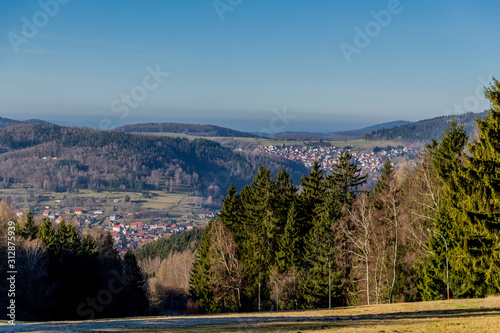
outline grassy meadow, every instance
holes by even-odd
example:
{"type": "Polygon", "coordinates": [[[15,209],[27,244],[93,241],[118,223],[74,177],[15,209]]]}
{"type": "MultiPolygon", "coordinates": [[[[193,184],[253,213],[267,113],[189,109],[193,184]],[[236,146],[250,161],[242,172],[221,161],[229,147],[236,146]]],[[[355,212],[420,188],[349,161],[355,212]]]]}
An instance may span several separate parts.
{"type": "Polygon", "coordinates": [[[16,326],[6,326],[5,321],[0,324],[0,331],[13,332],[140,332],[144,333],[161,332],[333,332],[347,333],[354,332],[375,332],[379,333],[402,332],[500,332],[500,296],[483,299],[474,299],[373,305],[319,310],[255,313],[153,317],[145,317],[88,321],[73,321],[42,323],[20,323],[16,326]]]}

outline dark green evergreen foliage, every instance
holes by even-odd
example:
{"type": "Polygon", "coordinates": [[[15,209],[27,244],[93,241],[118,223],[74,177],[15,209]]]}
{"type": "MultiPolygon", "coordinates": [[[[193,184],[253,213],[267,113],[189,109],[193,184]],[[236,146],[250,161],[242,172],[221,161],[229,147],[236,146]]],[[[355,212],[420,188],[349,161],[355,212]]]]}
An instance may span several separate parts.
{"type": "Polygon", "coordinates": [[[242,232],[241,227],[241,219],[242,217],[240,213],[241,209],[241,203],[240,198],[234,185],[232,183],[228,189],[226,197],[223,199],[223,203],[222,208],[219,214],[219,218],[230,231],[237,237],[241,236],[242,232]]]}
{"type": "Polygon", "coordinates": [[[341,210],[342,206],[341,201],[338,197],[336,192],[329,192],[323,205],[320,214],[315,217],[313,227],[305,240],[305,264],[302,268],[300,286],[302,297],[302,307],[311,309],[328,307],[329,302],[328,295],[329,274],[328,259],[332,261],[331,269],[332,289],[332,306],[339,306],[345,304],[342,287],[343,282],[341,272],[337,270],[336,262],[338,258],[337,248],[335,240],[337,236],[332,227],[341,216],[341,210]]]}
{"type": "MultiPolygon", "coordinates": [[[[461,181],[463,166],[463,155],[465,146],[467,142],[467,136],[463,127],[459,126],[455,121],[450,122],[450,128],[445,131],[439,143],[433,141],[427,146],[431,159],[432,166],[442,184],[443,203],[438,209],[436,216],[436,222],[432,230],[442,234],[448,241],[450,268],[453,273],[455,273],[453,262],[453,254],[456,248],[464,238],[463,231],[454,221],[457,213],[458,188],[461,181]]],[[[445,245],[441,236],[431,233],[428,246],[430,251],[425,262],[421,267],[419,287],[421,295],[424,300],[440,299],[446,292],[445,245]]],[[[452,279],[459,276],[452,274],[452,279]]]]}
{"type": "MultiPolygon", "coordinates": [[[[483,297],[500,292],[500,235],[498,225],[500,206],[500,180],[498,176],[500,168],[500,83],[493,78],[493,83],[486,91],[486,96],[490,99],[492,107],[483,120],[477,120],[479,134],[478,139],[468,144],[469,153],[464,153],[467,137],[464,129],[453,121],[438,145],[435,141],[428,147],[431,151],[434,166],[441,182],[443,196],[442,203],[436,218],[435,231],[441,233],[448,241],[450,268],[450,287],[455,297],[483,297]]],[[[432,252],[424,265],[421,287],[425,299],[434,299],[440,297],[432,288],[441,288],[445,281],[443,277],[444,267],[444,241],[437,235],[432,235],[429,241],[429,247],[432,252]],[[426,287],[426,282],[432,286],[426,287]]]]}
{"type": "Polygon", "coordinates": [[[38,231],[38,227],[36,226],[33,218],[33,214],[30,212],[28,212],[25,223],[22,226],[20,231],[20,235],[21,235],[23,239],[35,239],[37,236],[38,231]]]}
{"type": "Polygon", "coordinates": [[[71,223],[65,223],[63,220],[59,225],[55,233],[53,246],[48,251],[49,256],[48,275],[53,286],[52,295],[52,308],[54,319],[60,319],[79,318],[76,310],[79,304],[89,296],[97,293],[99,284],[97,276],[97,262],[95,256],[89,256],[84,251],[80,237],[71,223]]]}
{"type": "Polygon", "coordinates": [[[355,165],[352,159],[352,156],[348,150],[339,158],[339,162],[332,167],[332,175],[328,175],[326,180],[327,186],[337,191],[339,195],[339,199],[343,202],[349,204],[353,202],[357,194],[357,189],[367,180],[367,175],[361,175],[362,168],[355,165]]]}
{"type": "Polygon", "coordinates": [[[218,126],[212,125],[186,124],[180,123],[148,123],[144,124],[139,124],[127,125],[114,129],[114,131],[127,132],[133,132],[138,133],[143,132],[152,133],[156,132],[171,133],[180,133],[186,135],[200,136],[217,137],[258,137],[258,136],[250,133],[242,132],[218,126]]]}
{"type": "MultiPolygon", "coordinates": [[[[115,248],[110,234],[96,239],[89,235],[81,237],[71,223],[61,222],[54,231],[51,221],[45,217],[36,235],[32,234],[18,244],[19,278],[16,288],[16,304],[19,308],[17,320],[59,320],[130,316],[144,314],[148,306],[145,288],[145,282],[134,256],[129,253],[122,261],[115,248]]],[[[29,227],[25,231],[34,229],[29,227]]],[[[33,220],[30,215],[28,220],[33,220]]]]}
{"type": "MultiPolygon", "coordinates": [[[[349,162],[343,164],[336,170],[341,170],[327,181],[318,163],[314,164],[309,174],[302,177],[301,191],[294,187],[290,176],[283,170],[273,178],[270,171],[264,168],[260,168],[251,185],[245,186],[238,195],[234,187],[230,187],[219,216],[220,221],[237,243],[237,259],[243,264],[243,276],[241,302],[241,311],[265,310],[270,308],[272,294],[275,287],[272,279],[286,279],[279,284],[287,287],[287,295],[286,307],[291,309],[300,307],[310,308],[328,305],[328,256],[332,261],[332,300],[334,305],[345,304],[346,284],[338,268],[337,259],[337,236],[332,226],[341,216],[342,207],[356,195],[356,188],[364,182],[365,176],[359,176],[360,169],[352,164],[349,155],[345,155],[349,162]],[[334,184],[334,179],[343,179],[341,185],[334,184]]],[[[212,233],[207,232],[202,241],[193,267],[191,279],[191,298],[197,303],[199,312],[212,313],[229,309],[224,304],[218,303],[220,290],[224,288],[213,281],[217,281],[219,272],[210,267],[210,244],[215,241],[209,237],[212,233]]]]}
{"type": "Polygon", "coordinates": [[[300,234],[301,232],[298,212],[294,204],[288,212],[286,224],[282,236],[278,242],[278,248],[279,250],[276,254],[276,267],[280,273],[284,272],[293,266],[299,267],[303,257],[303,244],[300,243],[300,234]]]}
{"type": "Polygon", "coordinates": [[[171,254],[177,252],[182,252],[189,248],[194,251],[198,246],[204,232],[204,228],[197,228],[187,231],[167,237],[163,237],[153,242],[145,244],[138,248],[134,254],[138,260],[142,260],[142,259],[159,257],[162,259],[166,259],[171,254]]]}
{"type": "Polygon", "coordinates": [[[439,138],[444,134],[446,129],[451,121],[454,120],[458,123],[463,123],[466,131],[470,136],[477,128],[475,122],[475,118],[483,118],[486,114],[486,112],[478,113],[469,112],[461,115],[453,115],[443,116],[394,127],[381,129],[362,135],[362,138],[368,140],[390,140],[409,142],[420,142],[424,143],[429,142],[434,138],[439,138]]]}
{"type": "Polygon", "coordinates": [[[199,244],[197,255],[191,272],[190,281],[190,287],[189,291],[191,296],[191,299],[198,303],[198,311],[201,313],[217,313],[219,309],[217,302],[214,296],[214,290],[210,288],[210,265],[209,250],[211,246],[211,240],[209,234],[213,222],[212,221],[203,229],[204,231],[203,235],[199,244]]]}
{"type": "Polygon", "coordinates": [[[312,219],[317,213],[319,208],[322,204],[324,199],[324,193],[327,191],[324,183],[325,179],[325,175],[318,162],[315,162],[312,167],[308,175],[302,176],[302,183],[301,181],[302,192],[298,199],[298,206],[299,204],[301,218],[303,218],[301,230],[301,236],[304,237],[308,234],[313,225],[312,219]]]}
{"type": "Polygon", "coordinates": [[[149,305],[149,302],[146,296],[146,283],[141,270],[138,265],[136,258],[130,250],[127,250],[123,259],[123,269],[126,280],[126,301],[125,306],[126,308],[125,312],[130,316],[135,316],[144,315],[149,305]]]}
{"type": "Polygon", "coordinates": [[[51,250],[55,242],[55,236],[53,228],[52,223],[49,218],[44,218],[40,227],[37,237],[38,238],[42,241],[44,245],[47,249],[51,250]]]}

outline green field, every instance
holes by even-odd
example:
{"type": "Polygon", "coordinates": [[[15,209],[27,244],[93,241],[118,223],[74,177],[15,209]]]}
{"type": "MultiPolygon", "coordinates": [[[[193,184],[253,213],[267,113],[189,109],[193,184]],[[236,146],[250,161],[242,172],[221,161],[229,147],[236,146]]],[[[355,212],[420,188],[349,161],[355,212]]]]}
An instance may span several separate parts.
{"type": "Polygon", "coordinates": [[[206,210],[202,206],[203,199],[199,196],[191,196],[189,188],[180,188],[172,193],[166,193],[162,191],[149,191],[152,197],[144,197],[141,192],[117,191],[104,191],[98,192],[87,189],[79,190],[78,193],[72,192],[59,193],[35,189],[14,188],[0,189],[0,197],[5,198],[9,197],[16,204],[12,205],[12,210],[18,210],[25,211],[29,209],[38,214],[48,206],[51,211],[61,211],[67,209],[82,208],[91,210],[100,209],[106,214],[112,214],[114,207],[119,212],[151,210],[160,210],[166,212],[172,217],[180,217],[186,215],[195,215],[206,210]],[[80,200],[83,204],[74,204],[75,198],[80,200]],[[126,204],[125,199],[127,195],[130,197],[130,202],[126,204]]]}
{"type": "MultiPolygon", "coordinates": [[[[190,140],[201,138],[209,140],[219,141],[224,140],[233,140],[249,144],[253,146],[264,145],[264,146],[273,145],[300,146],[305,146],[307,142],[301,141],[288,141],[256,138],[234,137],[216,137],[196,136],[177,133],[154,132],[148,133],[134,133],[132,134],[145,135],[177,137],[187,138],[190,140]]],[[[339,147],[350,147],[354,150],[371,150],[376,147],[385,147],[389,145],[395,147],[399,145],[403,145],[403,143],[398,141],[369,141],[359,139],[361,140],[341,141],[323,141],[326,143],[339,147]]]]}
{"type": "Polygon", "coordinates": [[[0,331],[29,332],[139,332],[147,333],[156,332],[307,332],[313,331],[350,333],[355,332],[430,332],[434,333],[443,332],[498,332],[500,325],[500,297],[491,297],[484,299],[477,299],[388,304],[339,308],[328,310],[321,310],[256,313],[186,316],[148,317],[87,321],[54,322],[48,323],[20,323],[16,326],[0,326],[0,331]]]}

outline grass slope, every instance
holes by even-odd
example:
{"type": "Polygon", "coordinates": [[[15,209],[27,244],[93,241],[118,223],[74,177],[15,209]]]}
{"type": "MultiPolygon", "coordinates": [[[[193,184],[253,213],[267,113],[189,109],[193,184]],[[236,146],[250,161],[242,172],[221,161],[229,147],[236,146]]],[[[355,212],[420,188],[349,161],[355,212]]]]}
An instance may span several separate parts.
{"type": "Polygon", "coordinates": [[[146,317],[125,319],[40,323],[20,323],[16,326],[0,326],[0,331],[21,332],[141,332],[306,332],[312,331],[331,332],[489,332],[498,332],[500,325],[500,297],[491,297],[484,299],[478,299],[389,304],[340,308],[328,310],[295,311],[275,313],[253,313],[218,315],[163,317],[146,317]]]}

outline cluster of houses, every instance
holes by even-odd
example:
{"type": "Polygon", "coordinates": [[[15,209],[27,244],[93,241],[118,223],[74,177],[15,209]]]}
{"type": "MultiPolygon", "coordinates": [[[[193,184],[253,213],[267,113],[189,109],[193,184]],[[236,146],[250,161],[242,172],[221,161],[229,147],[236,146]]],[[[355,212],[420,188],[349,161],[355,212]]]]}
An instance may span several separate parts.
{"type": "Polygon", "coordinates": [[[161,223],[149,224],[141,222],[123,223],[116,224],[111,222],[103,229],[106,233],[109,231],[119,251],[123,254],[128,249],[133,251],[143,244],[151,242],[161,237],[167,237],[185,231],[191,230],[194,228],[202,228],[204,225],[196,225],[190,222],[184,224],[170,223],[161,223]]]}
{"type": "MultiPolygon", "coordinates": [[[[69,221],[84,235],[92,232],[93,229],[98,228],[104,233],[110,232],[117,247],[121,254],[125,253],[128,248],[133,251],[143,244],[151,242],[161,237],[167,237],[188,230],[195,228],[201,228],[206,224],[199,221],[195,223],[189,216],[185,216],[176,223],[171,223],[157,222],[159,223],[130,222],[130,219],[122,217],[118,214],[104,215],[103,210],[85,210],[81,208],[68,209],[64,209],[60,211],[51,211],[49,206],[44,206],[44,210],[41,213],[44,218],[48,218],[57,225],[64,220],[69,221]],[[105,225],[97,225],[98,220],[102,222],[104,218],[105,225]]],[[[216,213],[212,212],[198,214],[198,219],[208,219],[214,217],[216,213]]],[[[24,211],[17,211],[16,214],[20,219],[24,215],[24,211]]]]}
{"type": "MultiPolygon", "coordinates": [[[[265,146],[260,145],[257,149],[263,153],[273,154],[282,156],[290,160],[302,163],[307,167],[311,167],[315,161],[319,162],[323,169],[329,169],[338,162],[339,158],[345,151],[341,148],[333,146],[321,147],[311,147],[313,146],[303,147],[287,146],[283,145],[277,146],[273,145],[265,146]]],[[[399,147],[401,148],[392,148],[387,150],[381,149],[377,149],[377,151],[363,152],[350,151],[355,163],[361,166],[369,172],[372,172],[380,168],[385,162],[387,157],[392,160],[392,159],[416,152],[413,148],[399,147]]]]}

